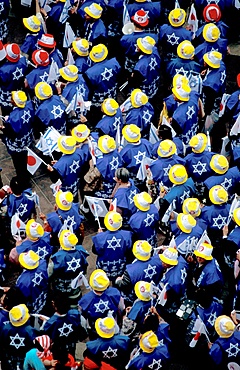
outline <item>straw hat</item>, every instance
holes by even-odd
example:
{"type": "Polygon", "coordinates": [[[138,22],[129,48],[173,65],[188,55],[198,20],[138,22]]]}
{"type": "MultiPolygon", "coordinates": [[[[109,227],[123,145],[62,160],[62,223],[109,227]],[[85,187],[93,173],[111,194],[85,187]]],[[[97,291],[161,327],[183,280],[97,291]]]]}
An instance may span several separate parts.
{"type": "Polygon", "coordinates": [[[23,18],[23,23],[26,28],[32,32],[36,33],[40,31],[41,26],[41,22],[40,21],[37,17],[36,15],[33,15],[27,18],[23,18]]]}
{"type": "Polygon", "coordinates": [[[44,234],[44,230],[42,226],[37,222],[33,219],[31,219],[27,222],[26,227],[26,234],[28,238],[35,241],[39,238],[41,238],[44,234]]]}
{"type": "Polygon", "coordinates": [[[212,245],[211,245],[207,243],[201,243],[198,247],[198,249],[194,251],[194,254],[198,257],[200,257],[204,259],[209,261],[213,259],[212,254],[213,249],[212,245]]]}
{"type": "Polygon", "coordinates": [[[149,331],[145,333],[144,333],[140,339],[140,344],[139,342],[140,347],[145,353],[149,353],[153,352],[155,348],[159,346],[158,337],[157,339],[156,333],[155,335],[153,331],[149,331]]]}
{"type": "Polygon", "coordinates": [[[85,39],[81,39],[79,40],[74,40],[72,43],[73,50],[75,51],[77,55],[82,56],[88,56],[89,54],[89,42],[85,39]]]}
{"type": "Polygon", "coordinates": [[[220,185],[215,185],[217,186],[213,186],[209,191],[209,197],[212,203],[215,204],[222,204],[227,202],[228,200],[228,194],[226,190],[220,185]]]}
{"type": "Polygon", "coordinates": [[[192,229],[196,226],[196,221],[193,217],[193,216],[189,214],[179,213],[177,217],[177,225],[179,226],[180,230],[186,233],[191,233],[192,229]]]}
{"type": "Polygon", "coordinates": [[[105,291],[108,287],[110,283],[110,282],[106,274],[103,270],[99,269],[94,270],[90,276],[90,278],[89,283],[92,289],[98,291],[105,291]]]}
{"type": "Polygon", "coordinates": [[[235,326],[231,318],[225,315],[220,315],[216,320],[214,326],[217,333],[221,338],[227,338],[231,337],[234,332],[235,328],[235,326]]]}
{"type": "Polygon", "coordinates": [[[5,57],[11,62],[18,62],[20,58],[20,48],[18,44],[14,43],[5,45],[4,46],[6,53],[5,57]]]}
{"type": "Polygon", "coordinates": [[[50,61],[49,60],[49,55],[46,51],[42,50],[35,50],[32,54],[32,59],[33,61],[36,66],[45,66],[49,65],[50,61]]]}
{"type": "Polygon", "coordinates": [[[139,240],[134,243],[132,251],[133,251],[133,255],[139,260],[142,261],[146,261],[150,259],[152,250],[152,247],[147,241],[143,240],[139,240]]]}
{"type": "Polygon", "coordinates": [[[146,27],[149,23],[149,19],[148,15],[145,11],[144,9],[141,9],[137,11],[131,18],[132,21],[141,27],[146,27]]]}
{"type": "Polygon", "coordinates": [[[190,86],[186,84],[182,84],[180,85],[173,85],[172,91],[175,96],[181,101],[188,102],[190,98],[190,94],[191,90],[190,86]]]}
{"type": "Polygon", "coordinates": [[[23,267],[28,270],[32,270],[36,269],[39,265],[39,262],[40,258],[38,254],[31,250],[30,250],[27,252],[21,253],[19,256],[19,262],[21,265],[23,267]]]}
{"type": "Polygon", "coordinates": [[[49,98],[53,95],[53,92],[51,87],[48,83],[44,82],[40,82],[35,86],[34,91],[35,89],[35,94],[39,100],[45,100],[49,98]]]}
{"type": "Polygon", "coordinates": [[[195,51],[195,49],[191,42],[187,40],[184,40],[178,45],[177,50],[177,54],[180,58],[185,59],[189,59],[193,58],[195,51]]]}
{"type": "Polygon", "coordinates": [[[170,12],[168,17],[170,24],[174,27],[178,27],[182,26],[185,22],[186,17],[186,13],[183,9],[179,8],[175,8],[170,12]]]}
{"type": "Polygon", "coordinates": [[[104,223],[106,227],[109,231],[115,231],[121,228],[122,226],[122,217],[119,212],[111,211],[106,214],[104,219],[104,223]]]}
{"type": "Polygon", "coordinates": [[[150,301],[151,299],[150,291],[151,287],[151,283],[143,281],[139,281],[135,284],[134,289],[135,293],[138,299],[140,299],[142,301],[150,301]]]}
{"type": "Polygon", "coordinates": [[[104,135],[100,137],[99,136],[98,143],[98,147],[101,151],[101,152],[105,154],[113,152],[116,148],[116,143],[114,139],[108,135],[104,135]]]}
{"type": "Polygon", "coordinates": [[[67,211],[71,209],[73,200],[73,195],[72,193],[68,191],[64,192],[60,190],[56,193],[56,199],[55,197],[56,203],[59,209],[67,211]]]}
{"type": "Polygon", "coordinates": [[[26,305],[24,304],[20,304],[18,305],[13,307],[9,312],[9,319],[12,325],[16,327],[22,326],[23,325],[27,322],[30,317],[28,309],[26,305]]]}
{"type": "Polygon", "coordinates": [[[107,318],[101,318],[97,319],[95,323],[95,327],[96,331],[100,337],[105,338],[111,338],[114,336],[115,332],[115,328],[116,324],[114,318],[110,317],[105,317],[107,318]]]}
{"type": "Polygon", "coordinates": [[[166,249],[165,249],[162,254],[159,254],[159,259],[160,257],[161,261],[169,265],[174,266],[178,264],[178,253],[176,249],[170,247],[166,249]]]}
{"type": "Polygon", "coordinates": [[[187,215],[187,214],[191,214],[194,218],[199,216],[201,212],[200,203],[200,201],[196,198],[188,198],[184,200],[182,207],[183,213],[187,215]]]}
{"type": "Polygon", "coordinates": [[[175,143],[171,140],[167,139],[162,141],[161,141],[158,147],[158,148],[157,152],[159,157],[166,158],[170,157],[171,156],[176,153],[177,149],[175,143]]]}
{"type": "Polygon", "coordinates": [[[133,198],[135,206],[140,210],[143,211],[148,211],[150,208],[150,204],[152,203],[152,199],[150,195],[146,192],[142,192],[137,194],[133,197],[133,198]]]}
{"type": "Polygon", "coordinates": [[[153,38],[149,36],[145,36],[144,38],[138,38],[137,41],[137,45],[142,52],[146,54],[152,54],[153,50],[154,45],[155,47],[156,42],[153,38]]]}
{"type": "Polygon", "coordinates": [[[195,153],[201,153],[206,149],[207,143],[207,136],[205,134],[201,133],[200,133],[196,135],[195,135],[190,139],[189,144],[191,148],[192,146],[192,151],[195,153]]]}
{"type": "Polygon", "coordinates": [[[203,38],[208,42],[215,42],[219,39],[220,35],[220,31],[218,27],[213,23],[208,23],[210,24],[205,25],[203,29],[203,38]]]}
{"type": "Polygon", "coordinates": [[[203,11],[203,15],[205,22],[218,22],[221,18],[221,11],[218,5],[216,4],[210,4],[206,6],[203,11]]]}
{"type": "Polygon", "coordinates": [[[219,68],[221,63],[222,58],[222,54],[220,52],[216,51],[211,51],[209,52],[204,54],[203,59],[207,65],[215,69],[219,68]]]}
{"type": "Polygon", "coordinates": [[[42,46],[43,47],[52,49],[53,48],[56,46],[56,41],[54,40],[54,36],[50,34],[42,34],[41,39],[37,42],[39,46],[42,46]]]}
{"type": "Polygon", "coordinates": [[[119,109],[119,104],[117,103],[115,99],[109,98],[108,98],[104,100],[101,106],[104,113],[109,116],[114,116],[117,112],[118,107],[119,109]]]}
{"type": "Polygon", "coordinates": [[[129,142],[132,143],[136,143],[140,140],[141,136],[140,129],[137,125],[133,124],[129,124],[131,125],[126,125],[122,130],[122,134],[125,139],[129,142]]]}
{"type": "Polygon", "coordinates": [[[90,134],[90,129],[84,124],[80,124],[78,125],[72,129],[71,133],[75,140],[80,143],[84,142],[89,136],[90,134]]]}
{"type": "Polygon", "coordinates": [[[91,50],[89,55],[91,60],[95,62],[100,62],[106,59],[106,58],[108,54],[108,50],[106,46],[102,44],[97,44],[99,45],[93,46],[93,48],[91,50]]]}
{"type": "Polygon", "coordinates": [[[70,136],[61,136],[58,138],[58,142],[57,142],[59,150],[64,154],[72,154],[75,152],[76,148],[76,141],[74,137],[70,136]]]}
{"type": "Polygon", "coordinates": [[[100,5],[96,3],[92,3],[92,4],[84,8],[84,12],[91,17],[95,19],[99,19],[101,17],[103,9],[100,5]]]}
{"type": "Polygon", "coordinates": [[[186,169],[183,165],[179,165],[177,164],[173,166],[172,166],[169,172],[169,178],[172,183],[178,185],[183,184],[187,181],[188,177],[186,170],[186,169]]]}
{"type": "Polygon", "coordinates": [[[134,108],[138,108],[144,105],[148,102],[148,98],[146,94],[141,91],[143,90],[138,89],[134,89],[132,92],[130,97],[131,103],[134,108]]]}
{"type": "Polygon", "coordinates": [[[229,163],[226,157],[220,154],[217,154],[213,155],[210,162],[210,166],[212,170],[218,174],[224,174],[228,171],[229,167],[229,163]]]}
{"type": "Polygon", "coordinates": [[[59,73],[66,81],[73,82],[77,80],[78,78],[78,70],[77,66],[73,65],[68,65],[64,67],[59,69],[59,73]]]}
{"type": "Polygon", "coordinates": [[[26,104],[27,100],[27,97],[24,91],[20,91],[21,90],[17,91],[12,91],[12,98],[17,107],[24,108],[26,104]]]}
{"type": "Polygon", "coordinates": [[[240,226],[240,208],[236,208],[233,212],[233,218],[237,225],[240,226]]]}

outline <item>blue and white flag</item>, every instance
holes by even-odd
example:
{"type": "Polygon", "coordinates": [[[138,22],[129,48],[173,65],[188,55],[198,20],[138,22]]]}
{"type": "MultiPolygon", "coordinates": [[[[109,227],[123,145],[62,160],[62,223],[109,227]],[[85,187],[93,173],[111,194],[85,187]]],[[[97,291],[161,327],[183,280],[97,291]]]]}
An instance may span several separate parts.
{"type": "Polygon", "coordinates": [[[126,6],[125,2],[124,1],[123,8],[123,26],[126,24],[130,22],[130,18],[129,13],[126,6]]]}
{"type": "Polygon", "coordinates": [[[149,140],[151,144],[156,144],[154,143],[159,142],[159,139],[157,133],[157,128],[151,123],[150,129],[149,140]]]}
{"type": "Polygon", "coordinates": [[[49,127],[44,134],[45,135],[42,135],[40,139],[36,145],[36,148],[43,152],[44,155],[48,155],[52,153],[54,151],[59,151],[57,144],[58,138],[61,136],[57,130],[52,127],[49,127]]]}
{"type": "Polygon", "coordinates": [[[63,42],[63,47],[65,48],[69,48],[74,40],[75,40],[76,37],[72,29],[72,28],[68,22],[66,22],[65,28],[65,32],[63,42]]]}
{"type": "Polygon", "coordinates": [[[71,49],[70,47],[68,50],[67,58],[68,64],[69,65],[75,65],[75,61],[72,54],[71,49]]]}
{"type": "Polygon", "coordinates": [[[69,11],[72,7],[70,0],[66,0],[66,2],[65,3],[61,14],[59,20],[60,23],[64,24],[67,20],[69,17],[68,11],[69,13],[69,11]]]}
{"type": "Polygon", "coordinates": [[[55,83],[57,81],[60,74],[59,73],[59,69],[57,63],[53,60],[52,60],[49,71],[48,77],[47,79],[47,83],[55,83]]]}

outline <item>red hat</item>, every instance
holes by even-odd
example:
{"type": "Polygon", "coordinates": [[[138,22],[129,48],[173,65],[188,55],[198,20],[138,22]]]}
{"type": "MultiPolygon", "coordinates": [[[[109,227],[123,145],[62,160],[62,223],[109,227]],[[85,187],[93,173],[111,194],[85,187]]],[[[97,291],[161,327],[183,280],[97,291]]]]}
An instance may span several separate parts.
{"type": "Polygon", "coordinates": [[[142,27],[146,27],[148,25],[149,21],[148,14],[142,9],[138,10],[131,18],[132,21],[133,19],[133,22],[142,27]]]}
{"type": "Polygon", "coordinates": [[[56,41],[54,40],[54,36],[50,34],[44,34],[41,37],[41,39],[37,41],[38,45],[39,45],[43,47],[50,48],[54,48],[56,45],[56,41]]]}
{"type": "Polygon", "coordinates": [[[237,76],[237,82],[239,88],[240,86],[240,72],[237,76]]]}
{"type": "Polygon", "coordinates": [[[0,61],[2,61],[6,56],[6,51],[1,40],[0,41],[0,61]]]}
{"type": "Polygon", "coordinates": [[[50,61],[49,60],[49,54],[44,50],[35,50],[32,54],[32,59],[35,65],[40,66],[45,66],[49,65],[50,61]]]}
{"type": "Polygon", "coordinates": [[[20,58],[20,47],[15,43],[11,43],[13,44],[8,44],[4,45],[4,46],[6,53],[6,57],[9,61],[14,62],[18,62],[20,58]]]}
{"type": "Polygon", "coordinates": [[[203,16],[206,22],[218,22],[221,18],[221,11],[218,5],[216,4],[210,4],[206,6],[203,11],[203,16]]]}

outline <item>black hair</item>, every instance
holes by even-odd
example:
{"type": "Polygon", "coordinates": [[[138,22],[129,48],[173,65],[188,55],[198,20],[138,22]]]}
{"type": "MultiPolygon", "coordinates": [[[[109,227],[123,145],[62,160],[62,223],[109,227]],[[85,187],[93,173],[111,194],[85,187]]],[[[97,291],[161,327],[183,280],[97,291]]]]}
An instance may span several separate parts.
{"type": "Polygon", "coordinates": [[[66,314],[70,308],[69,303],[67,297],[63,294],[64,295],[60,295],[54,296],[53,301],[54,306],[57,312],[61,315],[66,314]]]}
{"type": "Polygon", "coordinates": [[[166,125],[163,124],[159,127],[158,132],[158,137],[162,139],[162,140],[166,140],[167,139],[172,140],[172,133],[171,128],[166,125]]]}
{"type": "Polygon", "coordinates": [[[118,168],[115,173],[115,177],[120,180],[124,183],[127,183],[129,180],[130,175],[128,170],[125,168],[118,168]]]}
{"type": "Polygon", "coordinates": [[[20,195],[22,193],[23,189],[17,176],[14,176],[10,181],[10,187],[13,193],[13,194],[20,195]]]}

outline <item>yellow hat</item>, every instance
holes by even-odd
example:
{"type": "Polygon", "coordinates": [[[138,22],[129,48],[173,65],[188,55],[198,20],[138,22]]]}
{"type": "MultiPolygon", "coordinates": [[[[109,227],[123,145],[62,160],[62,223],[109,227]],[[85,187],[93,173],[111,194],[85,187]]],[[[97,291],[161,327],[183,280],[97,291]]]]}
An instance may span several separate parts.
{"type": "Polygon", "coordinates": [[[39,266],[39,262],[40,258],[38,254],[31,250],[30,250],[27,252],[21,253],[19,256],[19,262],[23,268],[24,267],[26,269],[31,270],[35,269],[39,266]]]}
{"type": "Polygon", "coordinates": [[[109,116],[114,116],[117,112],[118,107],[119,109],[119,104],[117,103],[115,99],[109,98],[108,98],[104,100],[101,106],[104,113],[109,116]]]}
{"type": "Polygon", "coordinates": [[[202,34],[203,34],[203,38],[208,42],[214,42],[218,40],[220,36],[220,31],[218,27],[213,23],[209,23],[204,26],[202,34]]]}
{"type": "Polygon", "coordinates": [[[62,230],[60,235],[59,238],[60,245],[62,249],[68,251],[74,249],[78,242],[78,239],[75,234],[68,230],[62,230]]]}
{"type": "Polygon", "coordinates": [[[189,81],[187,77],[183,75],[179,74],[176,74],[173,78],[172,84],[174,88],[175,87],[183,85],[189,85],[189,81]]]}
{"type": "Polygon", "coordinates": [[[212,203],[215,204],[222,204],[227,202],[228,200],[228,194],[226,190],[220,185],[215,185],[217,186],[213,186],[209,191],[209,197],[212,203]]]}
{"type": "Polygon", "coordinates": [[[162,254],[159,254],[159,259],[160,257],[161,261],[169,265],[174,266],[178,264],[178,253],[176,249],[170,247],[166,249],[165,249],[162,254]]]}
{"type": "Polygon", "coordinates": [[[189,85],[185,84],[180,84],[182,85],[177,85],[173,86],[172,91],[175,96],[181,101],[189,101],[190,97],[191,89],[189,85]]]}
{"type": "Polygon", "coordinates": [[[235,326],[231,318],[225,315],[220,315],[216,320],[214,326],[217,333],[221,338],[227,338],[231,337],[234,332],[235,328],[235,326]]]}
{"type": "Polygon", "coordinates": [[[78,70],[77,66],[73,65],[68,65],[64,67],[59,69],[59,72],[62,77],[67,81],[72,82],[77,80],[78,78],[78,70]]]}
{"type": "Polygon", "coordinates": [[[195,49],[191,42],[187,40],[184,40],[178,45],[177,50],[177,54],[180,58],[185,59],[189,59],[193,58],[195,51],[195,49]]]}
{"type": "Polygon", "coordinates": [[[146,54],[152,54],[153,50],[154,45],[155,47],[156,42],[153,38],[149,36],[145,36],[144,38],[138,38],[137,41],[137,45],[141,51],[145,53],[146,54]]]}
{"type": "Polygon", "coordinates": [[[135,206],[140,210],[143,211],[148,211],[150,208],[150,204],[152,203],[152,199],[150,195],[146,192],[142,192],[137,194],[133,197],[133,198],[135,206]]]}
{"type": "Polygon", "coordinates": [[[150,259],[151,255],[152,247],[147,241],[143,240],[139,240],[134,243],[132,251],[133,251],[133,255],[139,260],[142,261],[146,261],[150,259]]]}
{"type": "Polygon", "coordinates": [[[72,43],[73,50],[80,56],[88,56],[89,54],[89,42],[85,39],[81,39],[79,40],[74,40],[72,43]]]}
{"type": "Polygon", "coordinates": [[[116,149],[116,143],[114,139],[108,135],[102,135],[98,140],[98,147],[101,151],[102,153],[106,154],[112,152],[116,149]]]}
{"type": "Polygon", "coordinates": [[[23,18],[23,23],[26,28],[32,32],[39,32],[40,30],[41,23],[37,16],[34,15],[27,18],[23,18]]]}
{"type": "Polygon", "coordinates": [[[237,225],[240,226],[240,208],[236,208],[233,212],[233,218],[237,225]]]}
{"type": "Polygon", "coordinates": [[[192,229],[196,226],[196,220],[189,214],[179,213],[177,217],[177,224],[181,230],[182,231],[186,233],[191,233],[192,229]]]}
{"type": "Polygon", "coordinates": [[[119,212],[111,211],[107,213],[104,219],[104,223],[107,229],[111,231],[115,231],[121,228],[122,226],[122,217],[119,212]]]}
{"type": "Polygon", "coordinates": [[[188,198],[184,200],[182,207],[183,213],[187,215],[188,214],[192,215],[194,218],[199,216],[201,212],[200,203],[200,201],[196,198],[188,198]]]}
{"type": "Polygon", "coordinates": [[[209,52],[204,54],[203,59],[207,65],[211,67],[216,69],[220,67],[221,62],[222,58],[222,54],[220,52],[216,51],[211,51],[209,52]]]}
{"type": "Polygon", "coordinates": [[[126,125],[122,130],[122,134],[123,136],[128,142],[133,143],[137,143],[140,139],[141,137],[140,128],[134,124],[129,124],[131,125],[126,125]]]}
{"type": "Polygon", "coordinates": [[[169,14],[168,18],[170,23],[173,27],[177,27],[182,26],[185,22],[186,17],[186,13],[183,9],[179,8],[174,8],[169,14]]]}
{"type": "Polygon", "coordinates": [[[110,317],[105,317],[107,318],[101,318],[97,319],[95,323],[95,327],[96,331],[100,337],[105,338],[110,338],[114,336],[115,332],[115,328],[116,324],[114,318],[110,317]]]}
{"type": "Polygon", "coordinates": [[[202,153],[205,149],[207,145],[207,136],[205,134],[201,133],[200,133],[196,135],[195,135],[190,139],[189,144],[191,148],[192,146],[192,151],[195,153],[202,153]]]}
{"type": "Polygon", "coordinates": [[[76,141],[74,137],[70,136],[61,136],[58,138],[58,142],[57,142],[59,150],[64,154],[72,154],[75,152],[76,148],[76,141]]]}
{"type": "Polygon", "coordinates": [[[210,166],[212,170],[218,174],[224,174],[228,171],[229,167],[229,163],[226,157],[222,155],[218,154],[214,154],[216,155],[213,155],[210,162],[210,166]]]}
{"type": "Polygon", "coordinates": [[[91,17],[95,19],[99,19],[101,17],[103,9],[100,5],[96,3],[92,3],[92,4],[84,8],[84,12],[90,16],[91,17]]]}
{"type": "Polygon", "coordinates": [[[198,247],[198,249],[194,251],[194,254],[198,257],[200,257],[206,260],[211,260],[213,259],[212,254],[213,249],[212,245],[211,245],[207,243],[201,243],[198,247]]]}
{"type": "Polygon", "coordinates": [[[144,105],[148,102],[148,98],[146,94],[141,91],[143,90],[138,89],[134,89],[132,92],[130,97],[131,103],[134,108],[138,108],[144,105]]]}
{"type": "Polygon", "coordinates": [[[27,100],[27,97],[24,91],[12,91],[12,98],[16,105],[17,106],[21,108],[24,108],[26,104],[27,100]]]}
{"type": "Polygon", "coordinates": [[[73,200],[73,195],[72,193],[68,191],[64,192],[60,190],[56,193],[56,198],[55,198],[58,208],[62,210],[66,210],[66,211],[71,209],[73,200]]]}
{"type": "Polygon", "coordinates": [[[151,283],[143,281],[139,281],[135,284],[134,289],[135,293],[138,299],[140,299],[142,301],[150,301],[151,297],[150,292],[151,287],[151,283]]]}
{"type": "Polygon", "coordinates": [[[185,167],[183,165],[179,165],[177,164],[173,166],[172,166],[170,170],[169,171],[169,178],[172,183],[178,185],[183,184],[187,181],[188,177],[185,167]]]}
{"type": "Polygon", "coordinates": [[[94,45],[90,52],[90,59],[95,62],[100,62],[106,59],[106,58],[108,54],[108,50],[106,46],[102,44],[99,44],[95,46],[94,45]]]}
{"type": "Polygon", "coordinates": [[[76,141],[81,143],[85,141],[88,138],[90,134],[90,129],[84,124],[80,124],[78,125],[72,129],[71,133],[74,138],[76,141]]]}
{"type": "Polygon", "coordinates": [[[103,291],[107,289],[110,283],[110,282],[106,274],[103,270],[99,269],[94,270],[90,276],[90,278],[89,283],[92,289],[98,291],[103,291]]]}
{"type": "Polygon", "coordinates": [[[176,153],[177,149],[175,143],[171,140],[168,139],[161,141],[158,148],[157,152],[159,157],[161,157],[166,158],[171,156],[176,153]]]}
{"type": "Polygon", "coordinates": [[[29,239],[33,240],[37,240],[37,239],[42,237],[44,233],[44,230],[42,226],[33,219],[31,219],[27,222],[26,227],[26,234],[29,239]]]}
{"type": "Polygon", "coordinates": [[[153,352],[155,348],[159,346],[158,337],[157,339],[156,333],[155,335],[153,331],[149,331],[145,333],[144,333],[140,339],[140,344],[139,342],[140,347],[144,352],[149,353],[153,352]]]}
{"type": "Polygon", "coordinates": [[[53,92],[51,87],[48,83],[44,82],[40,82],[35,86],[34,91],[35,89],[35,94],[39,100],[45,100],[49,98],[53,95],[53,92]]]}
{"type": "Polygon", "coordinates": [[[26,305],[24,304],[20,304],[18,305],[13,307],[9,312],[9,319],[12,325],[16,327],[22,326],[23,325],[27,322],[30,317],[28,309],[26,305]]]}

